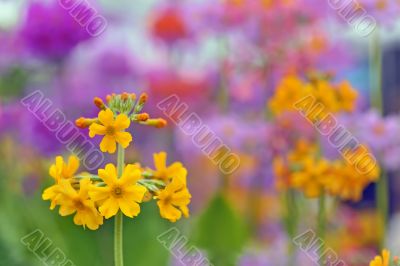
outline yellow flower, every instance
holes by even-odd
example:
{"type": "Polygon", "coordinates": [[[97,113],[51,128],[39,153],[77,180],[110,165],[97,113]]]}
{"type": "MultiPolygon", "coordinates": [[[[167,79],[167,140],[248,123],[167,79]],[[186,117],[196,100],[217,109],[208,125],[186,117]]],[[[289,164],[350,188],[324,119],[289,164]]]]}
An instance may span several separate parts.
{"type": "Polygon", "coordinates": [[[65,163],[61,155],[56,157],[55,164],[51,165],[49,171],[50,176],[54,178],[56,181],[60,181],[62,179],[69,179],[73,177],[78,169],[80,164],[79,161],[78,157],[74,155],[71,155],[68,160],[68,163],[65,163]]]}
{"type": "Polygon", "coordinates": [[[179,175],[173,178],[171,182],[166,186],[164,190],[157,192],[157,196],[154,198],[158,199],[157,204],[160,210],[160,215],[164,218],[170,220],[171,222],[175,222],[181,218],[182,214],[187,218],[189,215],[189,210],[187,206],[190,202],[191,196],[186,186],[186,171],[181,171],[179,175]]]}
{"type": "Polygon", "coordinates": [[[317,79],[312,82],[305,85],[305,90],[310,92],[312,96],[313,101],[311,106],[306,111],[305,109],[307,118],[314,122],[321,120],[329,113],[336,112],[338,111],[339,107],[336,97],[335,91],[331,85],[327,80],[323,79],[317,79]]]}
{"type": "Polygon", "coordinates": [[[89,178],[85,178],[80,181],[80,188],[79,192],[72,187],[71,183],[66,180],[61,180],[59,186],[61,192],[61,196],[59,198],[60,204],[59,215],[64,216],[70,215],[76,213],[74,217],[74,223],[77,225],[82,225],[92,230],[96,230],[100,227],[98,226],[103,224],[103,218],[98,212],[93,201],[89,197],[89,189],[91,182],[89,178]]]}
{"type": "Polygon", "coordinates": [[[105,169],[99,169],[98,172],[99,177],[105,182],[106,187],[93,187],[89,193],[90,193],[91,198],[99,204],[99,212],[107,219],[115,215],[120,210],[127,216],[132,218],[140,213],[140,207],[138,203],[142,202],[144,195],[147,191],[146,188],[141,185],[137,184],[137,182],[141,177],[141,172],[137,165],[130,164],[126,166],[121,177],[117,179],[117,170],[113,164],[107,164],[105,169]]]}
{"type": "Polygon", "coordinates": [[[292,184],[294,188],[301,189],[304,193],[306,197],[313,198],[319,197],[324,191],[324,178],[329,174],[330,166],[328,161],[324,159],[317,160],[310,156],[303,161],[302,166],[303,166],[301,170],[293,173],[292,176],[292,184]]]}
{"type": "Polygon", "coordinates": [[[334,196],[338,196],[342,199],[347,200],[358,201],[361,199],[363,190],[369,185],[373,178],[370,174],[363,174],[353,165],[344,161],[336,161],[333,165],[333,170],[332,175],[325,179],[324,182],[327,190],[330,194],[334,196]]]}
{"type": "Polygon", "coordinates": [[[284,158],[280,157],[275,157],[273,160],[273,169],[275,177],[275,187],[279,190],[285,190],[289,188],[290,186],[290,181],[291,173],[289,168],[287,164],[287,162],[285,162],[284,158]]]}
{"type": "Polygon", "coordinates": [[[306,139],[302,138],[297,141],[295,145],[295,149],[289,152],[287,157],[289,162],[292,163],[301,163],[302,160],[311,154],[315,154],[317,150],[316,144],[309,141],[306,139]]]}
{"type": "Polygon", "coordinates": [[[337,88],[337,100],[340,106],[341,111],[350,112],[354,111],[355,107],[355,104],[358,97],[358,95],[357,91],[352,88],[350,83],[346,81],[340,83],[337,88]]]}
{"type": "Polygon", "coordinates": [[[317,101],[313,104],[321,103],[324,107],[326,111],[334,112],[338,111],[338,102],[336,97],[335,90],[328,80],[323,79],[319,79],[319,80],[315,82],[314,87],[313,93],[317,101]]]}
{"type": "Polygon", "coordinates": [[[278,86],[274,95],[270,100],[268,104],[271,110],[275,115],[279,115],[287,111],[296,111],[294,104],[307,95],[307,91],[304,88],[304,84],[302,80],[295,76],[290,75],[284,78],[278,86]]]}
{"type": "Polygon", "coordinates": [[[54,209],[57,203],[57,199],[60,193],[58,183],[62,180],[66,180],[70,181],[74,176],[79,167],[79,160],[76,156],[72,155],[69,158],[68,163],[65,163],[61,156],[57,156],[54,164],[50,166],[49,171],[49,175],[56,181],[56,185],[54,185],[48,188],[43,192],[42,197],[43,200],[51,200],[51,204],[50,209],[54,209]]]}
{"type": "Polygon", "coordinates": [[[123,148],[127,148],[132,139],[131,133],[123,131],[130,127],[130,120],[126,114],[119,114],[114,120],[114,114],[110,109],[106,109],[99,112],[98,119],[100,123],[97,122],[90,125],[89,130],[89,135],[92,139],[96,135],[104,135],[104,136],[100,144],[100,148],[102,152],[106,152],[113,153],[116,151],[116,142],[122,145],[123,148]]]}
{"type": "Polygon", "coordinates": [[[161,152],[153,154],[153,155],[155,167],[155,170],[153,170],[153,174],[155,178],[167,181],[176,176],[183,170],[187,171],[186,170],[180,162],[174,162],[169,166],[168,167],[166,162],[167,160],[167,156],[166,152],[161,152]]]}
{"type": "Polygon", "coordinates": [[[356,100],[358,96],[357,92],[352,88],[349,82],[345,81],[338,84],[338,85],[331,83],[330,78],[327,76],[318,75],[310,77],[310,81],[303,81],[301,78],[294,75],[290,75],[283,78],[276,90],[275,93],[268,103],[269,107],[274,115],[279,115],[285,112],[292,111],[296,111],[295,104],[299,102],[303,99],[309,99],[310,101],[305,101],[304,104],[307,102],[307,107],[305,110],[307,118],[315,122],[324,118],[327,114],[339,112],[343,111],[350,112],[354,110],[356,100]]]}
{"type": "Polygon", "coordinates": [[[382,256],[377,256],[370,262],[369,266],[389,266],[390,258],[390,252],[388,250],[384,249],[382,252],[382,256]]]}

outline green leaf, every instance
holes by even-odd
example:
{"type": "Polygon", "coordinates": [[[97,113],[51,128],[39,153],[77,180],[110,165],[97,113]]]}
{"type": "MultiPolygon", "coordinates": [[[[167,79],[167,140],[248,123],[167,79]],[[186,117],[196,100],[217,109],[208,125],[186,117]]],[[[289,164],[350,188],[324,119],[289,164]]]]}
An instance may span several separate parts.
{"type": "Polygon", "coordinates": [[[161,218],[157,207],[154,202],[141,203],[141,212],[138,217],[132,219],[124,217],[124,257],[126,265],[144,266],[153,265],[169,265],[169,261],[170,255],[166,248],[157,240],[158,236],[169,229],[171,225],[169,222],[161,218]]]}
{"type": "Polygon", "coordinates": [[[208,207],[202,215],[200,216],[197,227],[193,233],[193,241],[197,247],[206,251],[209,258],[214,265],[225,266],[235,265],[239,255],[245,244],[249,234],[248,229],[241,218],[230,205],[228,201],[221,194],[217,194],[211,201],[208,207]]]}

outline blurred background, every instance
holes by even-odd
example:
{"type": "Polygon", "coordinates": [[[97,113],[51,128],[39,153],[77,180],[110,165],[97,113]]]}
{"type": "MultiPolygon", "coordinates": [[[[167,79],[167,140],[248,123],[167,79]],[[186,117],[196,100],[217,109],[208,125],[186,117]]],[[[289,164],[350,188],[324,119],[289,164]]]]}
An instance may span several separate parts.
{"type": "MultiPolygon", "coordinates": [[[[125,220],[125,265],[183,265],[156,238],[174,225],[217,266],[234,265],[250,266],[289,265],[288,247],[292,241],[287,232],[285,199],[281,188],[277,185],[273,159],[294,147],[293,135],[309,136],[312,126],[298,115],[272,120],[268,104],[281,80],[288,75],[296,75],[303,78],[326,75],[335,83],[346,79],[359,94],[353,114],[344,114],[342,118],[354,135],[370,147],[388,178],[389,220],[384,233],[379,231],[375,183],[366,187],[361,200],[355,203],[342,200],[330,200],[327,209],[327,244],[349,265],[367,265],[379,249],[380,234],[387,234],[385,246],[400,252],[400,206],[398,202],[400,157],[400,55],[398,14],[400,6],[395,0],[358,0],[363,9],[377,24],[370,33],[363,37],[354,25],[352,4],[343,15],[326,1],[316,0],[97,0],[83,1],[88,9],[71,11],[65,8],[71,1],[55,1],[0,0],[0,266],[41,265],[40,260],[21,243],[19,239],[38,228],[78,266],[91,265],[108,266],[113,264],[113,221],[108,221],[97,231],[86,230],[73,224],[71,217],[64,218],[49,209],[49,203],[41,199],[42,190],[52,182],[47,170],[56,155],[68,155],[66,147],[20,102],[23,97],[37,90],[50,100],[52,108],[61,110],[72,123],[77,117],[97,115],[92,99],[114,92],[148,92],[149,100],[144,111],[169,120],[155,105],[173,93],[203,120],[241,160],[240,168],[231,175],[223,175],[218,167],[172,122],[164,129],[145,128],[138,125],[133,129],[134,147],[128,150],[127,159],[152,166],[152,154],[164,150],[168,152],[168,163],[181,160],[188,170],[188,185],[193,197],[190,205],[191,217],[173,224],[161,219],[154,202],[142,204],[142,214],[133,220],[125,220]],[[101,18],[90,24],[94,17],[101,18]]],[[[299,194],[297,200],[300,204],[298,234],[314,227],[315,203],[299,194]]],[[[312,265],[309,255],[297,249],[297,265],[312,265]]],[[[327,145],[326,153],[333,149],[327,145]]]]}

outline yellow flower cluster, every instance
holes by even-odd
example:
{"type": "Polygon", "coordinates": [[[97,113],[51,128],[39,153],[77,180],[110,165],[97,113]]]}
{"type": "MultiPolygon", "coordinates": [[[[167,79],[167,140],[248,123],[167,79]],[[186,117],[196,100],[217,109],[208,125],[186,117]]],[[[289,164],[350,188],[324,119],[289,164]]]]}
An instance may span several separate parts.
{"type": "MultiPolygon", "coordinates": [[[[276,185],[278,189],[283,189],[294,188],[304,192],[305,196],[309,198],[317,198],[323,193],[327,193],[345,200],[359,201],[362,197],[362,193],[366,186],[372,182],[377,181],[380,171],[379,166],[375,165],[371,170],[366,173],[359,171],[355,164],[350,163],[344,159],[340,159],[331,161],[321,157],[316,150],[316,145],[309,144],[304,140],[300,140],[297,144],[295,149],[289,153],[286,157],[276,157],[274,160],[274,171],[276,178],[276,185]]],[[[353,153],[357,156],[357,149],[353,153]]],[[[351,157],[350,151],[347,156],[351,157]]]]}
{"type": "MultiPolygon", "coordinates": [[[[155,199],[159,208],[161,217],[175,222],[183,216],[188,217],[189,211],[188,206],[192,197],[187,188],[186,179],[187,171],[179,161],[167,166],[167,155],[164,151],[154,155],[155,169],[147,167],[141,167],[139,163],[127,164],[119,161],[117,166],[111,163],[107,164],[104,169],[99,169],[95,175],[86,172],[78,173],[80,163],[78,158],[72,154],[66,163],[61,156],[57,156],[54,164],[50,166],[49,173],[56,183],[43,191],[42,199],[51,201],[50,210],[59,205],[59,214],[63,216],[75,214],[73,220],[76,225],[81,225],[92,230],[98,229],[103,223],[103,218],[108,219],[121,212],[126,216],[132,218],[140,213],[140,202],[155,199]]],[[[101,151],[111,153],[115,152],[117,142],[121,150],[127,148],[132,140],[131,133],[124,131],[129,128],[131,121],[152,126],[160,127],[166,124],[163,119],[149,119],[148,115],[140,112],[147,96],[143,94],[136,105],[134,95],[123,94],[108,96],[108,107],[99,98],[95,98],[95,104],[101,109],[97,118],[81,118],[76,121],[77,125],[83,128],[89,128],[89,136],[100,135],[104,136],[100,144],[101,151]]]]}
{"type": "Polygon", "coordinates": [[[148,97],[146,94],[142,94],[138,100],[135,94],[124,93],[120,95],[113,94],[107,96],[107,105],[99,98],[94,98],[94,103],[100,110],[97,118],[86,118],[82,117],[76,120],[76,125],[81,128],[89,128],[89,136],[92,138],[98,135],[104,136],[100,144],[100,148],[102,152],[115,153],[117,143],[121,145],[124,149],[127,148],[132,140],[131,134],[124,131],[130,127],[131,121],[145,125],[154,126],[158,128],[164,127],[166,125],[166,121],[160,118],[156,119],[151,119],[147,113],[140,113],[148,97]]]}
{"type": "MultiPolygon", "coordinates": [[[[369,266],[389,266],[390,264],[390,252],[388,250],[384,249],[382,252],[382,256],[377,256],[370,262],[369,266]]],[[[397,265],[398,265],[396,260],[395,263],[397,265]]]]}
{"type": "Polygon", "coordinates": [[[329,76],[317,75],[310,76],[308,80],[306,81],[295,75],[288,75],[279,83],[272,98],[269,100],[268,105],[273,114],[277,116],[285,112],[297,111],[295,104],[307,97],[311,96],[314,100],[314,105],[320,104],[324,109],[324,113],[351,112],[354,110],[356,100],[358,96],[357,91],[356,92],[346,80],[338,84],[331,84],[329,76]]]}

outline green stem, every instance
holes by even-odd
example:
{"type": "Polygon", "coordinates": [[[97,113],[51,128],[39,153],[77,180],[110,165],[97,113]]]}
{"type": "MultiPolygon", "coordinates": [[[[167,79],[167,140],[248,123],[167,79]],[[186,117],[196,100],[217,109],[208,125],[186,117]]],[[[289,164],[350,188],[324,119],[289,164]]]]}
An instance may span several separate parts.
{"type": "MultiPolygon", "coordinates": [[[[290,189],[285,192],[285,199],[287,212],[286,219],[287,233],[290,240],[293,240],[296,236],[298,224],[298,207],[296,201],[296,195],[294,190],[290,189]]],[[[293,242],[289,240],[288,247],[288,266],[294,266],[295,264],[295,256],[296,248],[293,242]]]]}
{"type": "Polygon", "coordinates": [[[381,218],[380,219],[380,233],[381,233],[379,246],[381,250],[382,249],[385,248],[386,226],[388,221],[389,211],[388,189],[388,180],[387,176],[383,171],[377,184],[376,189],[377,205],[379,214],[381,218]]]}
{"type": "MultiPolygon", "coordinates": [[[[318,239],[322,240],[322,243],[325,243],[326,220],[326,214],[325,203],[326,197],[324,193],[319,197],[318,208],[318,220],[317,235],[318,239]]],[[[324,260],[323,257],[324,250],[321,247],[320,252],[320,258],[321,266],[322,266],[324,260]]]]}
{"type": "MultiPolygon", "coordinates": [[[[371,102],[371,106],[375,108],[382,116],[383,114],[382,77],[382,49],[380,41],[380,37],[378,28],[373,35],[371,40],[370,57],[370,64],[371,102]]],[[[384,248],[386,232],[386,227],[388,220],[389,213],[388,184],[388,179],[387,174],[383,172],[376,186],[376,198],[377,202],[378,212],[380,216],[380,232],[381,234],[379,246],[382,250],[384,248]]]]}
{"type": "MultiPolygon", "coordinates": [[[[116,214],[115,218],[114,237],[114,254],[115,266],[123,266],[123,215],[121,211],[120,211],[116,214]]],[[[118,177],[121,177],[123,172],[124,166],[125,155],[123,147],[119,144],[118,145],[118,154],[117,165],[118,177]]]]}
{"type": "MultiPolygon", "coordinates": [[[[223,112],[227,111],[229,107],[229,94],[227,80],[225,73],[224,71],[221,75],[220,80],[220,85],[218,95],[217,94],[218,99],[217,99],[219,106],[223,112]]],[[[222,38],[221,36],[219,46],[220,44],[220,63],[223,68],[224,61],[227,57],[229,53],[229,44],[227,40],[223,37],[222,38]]]]}
{"type": "Polygon", "coordinates": [[[371,37],[370,46],[370,102],[371,106],[375,108],[379,112],[383,115],[383,107],[382,84],[382,50],[380,40],[380,36],[378,28],[377,28],[374,33],[371,37]]]}

